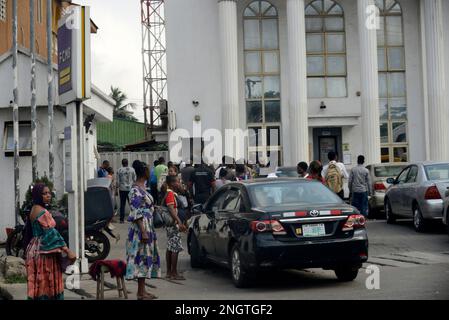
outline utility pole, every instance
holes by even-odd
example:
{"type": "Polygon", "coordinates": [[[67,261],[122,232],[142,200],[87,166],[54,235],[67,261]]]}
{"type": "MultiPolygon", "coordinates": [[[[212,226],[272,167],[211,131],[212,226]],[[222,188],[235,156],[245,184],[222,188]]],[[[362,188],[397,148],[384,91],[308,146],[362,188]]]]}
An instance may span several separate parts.
{"type": "Polygon", "coordinates": [[[52,64],[53,66],[52,56],[53,58],[52,31],[52,0],[47,0],[47,56],[48,78],[48,115],[49,137],[49,178],[51,182],[54,182],[54,166],[53,143],[53,137],[54,133],[53,124],[54,111],[53,84],[53,71],[52,64]]]}
{"type": "Polygon", "coordinates": [[[14,169],[15,203],[15,222],[17,226],[18,221],[20,210],[20,196],[19,173],[19,109],[18,102],[19,104],[18,77],[18,7],[17,0],[13,0],[13,49],[12,55],[13,59],[12,63],[13,73],[13,125],[14,147],[14,169]]]}
{"type": "Polygon", "coordinates": [[[35,44],[35,0],[30,0],[30,45],[31,67],[31,122],[32,144],[32,178],[35,182],[37,178],[37,130],[36,121],[37,117],[36,94],[36,67],[35,44]]]}

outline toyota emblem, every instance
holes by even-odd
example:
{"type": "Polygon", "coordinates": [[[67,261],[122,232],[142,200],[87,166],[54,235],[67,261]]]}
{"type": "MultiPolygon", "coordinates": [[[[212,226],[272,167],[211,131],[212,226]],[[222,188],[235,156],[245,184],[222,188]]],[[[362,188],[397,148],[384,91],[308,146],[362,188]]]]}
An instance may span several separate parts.
{"type": "Polygon", "coordinates": [[[315,217],[319,216],[319,211],[317,210],[313,210],[311,211],[310,212],[310,216],[315,217]]]}

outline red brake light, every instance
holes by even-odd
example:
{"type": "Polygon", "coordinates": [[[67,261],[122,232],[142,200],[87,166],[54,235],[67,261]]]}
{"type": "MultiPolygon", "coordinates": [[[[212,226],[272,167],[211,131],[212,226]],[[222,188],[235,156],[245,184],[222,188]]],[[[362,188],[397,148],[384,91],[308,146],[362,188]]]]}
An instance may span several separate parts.
{"type": "Polygon", "coordinates": [[[364,227],[366,223],[366,218],[362,215],[358,214],[356,215],[350,215],[345,223],[343,227],[343,231],[349,231],[354,229],[363,228],[365,228],[364,227]]]}
{"type": "Polygon", "coordinates": [[[382,182],[376,182],[374,185],[374,190],[377,191],[385,191],[387,189],[384,183],[382,182]]]}
{"type": "Polygon", "coordinates": [[[426,200],[432,200],[441,199],[441,196],[439,192],[437,187],[435,186],[431,186],[426,190],[425,197],[426,200]]]}
{"type": "Polygon", "coordinates": [[[263,221],[252,221],[250,226],[252,231],[256,233],[272,232],[273,234],[278,235],[284,235],[286,234],[285,230],[279,221],[275,220],[265,220],[263,221]]]}

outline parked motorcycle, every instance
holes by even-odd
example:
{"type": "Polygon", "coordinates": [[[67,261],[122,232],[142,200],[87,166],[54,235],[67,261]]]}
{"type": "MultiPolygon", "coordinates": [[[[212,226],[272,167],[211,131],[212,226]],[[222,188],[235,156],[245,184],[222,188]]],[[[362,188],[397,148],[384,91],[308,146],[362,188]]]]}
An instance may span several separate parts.
{"type": "MultiPolygon", "coordinates": [[[[84,206],[85,216],[85,255],[89,263],[99,260],[106,259],[110,251],[110,241],[106,234],[119,241],[119,235],[114,234],[113,230],[114,228],[111,222],[113,215],[113,209],[109,190],[110,180],[106,178],[99,178],[88,181],[88,188],[84,195],[85,202],[84,206]]],[[[13,230],[9,230],[6,246],[7,255],[19,257],[24,257],[26,249],[23,242],[26,232],[25,227],[31,211],[31,207],[23,209],[20,215],[25,224],[16,226],[13,230]]],[[[56,228],[67,243],[69,234],[68,225],[68,219],[67,215],[60,211],[49,209],[56,223],[56,228]]]]}

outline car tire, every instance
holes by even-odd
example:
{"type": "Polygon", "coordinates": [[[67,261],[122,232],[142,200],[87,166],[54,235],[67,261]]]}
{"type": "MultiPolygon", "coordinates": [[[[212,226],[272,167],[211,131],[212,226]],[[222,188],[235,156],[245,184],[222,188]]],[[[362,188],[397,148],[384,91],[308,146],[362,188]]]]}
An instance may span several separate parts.
{"type": "Polygon", "coordinates": [[[242,259],[239,248],[237,244],[235,244],[231,251],[230,259],[231,275],[234,285],[238,288],[244,288],[249,286],[250,282],[249,275],[247,271],[244,267],[242,263],[242,259]]]}
{"type": "Polygon", "coordinates": [[[335,269],[334,271],[337,277],[340,282],[348,282],[352,281],[356,279],[359,271],[359,267],[349,266],[343,266],[335,269]]]}
{"type": "Polygon", "coordinates": [[[369,219],[373,219],[377,218],[379,213],[378,209],[373,207],[370,204],[368,207],[368,217],[369,219]]]}
{"type": "Polygon", "coordinates": [[[413,209],[413,222],[414,228],[416,232],[423,232],[426,230],[426,226],[427,226],[426,222],[419,207],[419,206],[416,205],[413,209]]]}
{"type": "Polygon", "coordinates": [[[390,200],[388,199],[386,199],[385,204],[385,209],[384,207],[386,220],[388,224],[394,224],[396,221],[396,217],[392,211],[391,206],[390,200]]]}
{"type": "Polygon", "coordinates": [[[447,219],[446,221],[446,229],[449,236],[449,222],[447,219]]]}
{"type": "Polygon", "coordinates": [[[201,257],[201,252],[199,244],[197,239],[195,235],[192,233],[190,237],[190,241],[189,245],[190,249],[190,264],[192,268],[200,268],[204,266],[204,260],[202,256],[201,257]]]}

